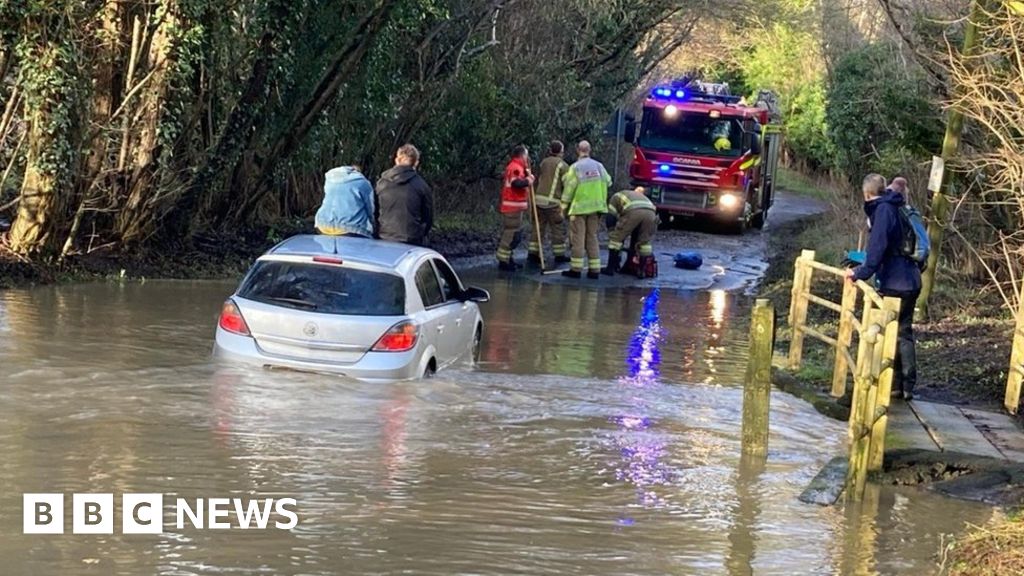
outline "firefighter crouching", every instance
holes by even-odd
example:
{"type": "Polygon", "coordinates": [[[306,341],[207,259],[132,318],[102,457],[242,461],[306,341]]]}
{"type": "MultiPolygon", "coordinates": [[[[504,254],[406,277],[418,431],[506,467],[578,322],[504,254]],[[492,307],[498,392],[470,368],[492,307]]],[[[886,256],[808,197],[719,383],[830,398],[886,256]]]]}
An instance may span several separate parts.
{"type": "Polygon", "coordinates": [[[635,250],[640,259],[639,266],[640,271],[648,270],[650,261],[653,257],[653,249],[651,241],[657,229],[658,219],[655,205],[645,196],[643,187],[638,187],[632,190],[624,190],[616,193],[610,198],[608,206],[609,218],[615,218],[614,228],[610,227],[608,250],[609,248],[608,265],[602,270],[602,274],[613,275],[619,271],[621,262],[621,251],[625,240],[633,235],[632,249],[635,250]]]}
{"type": "Polygon", "coordinates": [[[570,270],[564,271],[561,275],[573,278],[581,278],[583,265],[587,264],[589,279],[598,279],[600,275],[600,250],[597,235],[601,217],[606,211],[606,204],[611,178],[603,165],[590,157],[591,145],[586,141],[581,141],[577,146],[578,159],[567,171],[563,179],[563,192],[561,201],[562,211],[570,216],[570,241],[571,251],[570,270]]]}
{"type": "Polygon", "coordinates": [[[503,228],[496,255],[500,270],[515,271],[518,267],[513,258],[513,250],[521,243],[522,234],[523,214],[528,208],[528,191],[534,182],[534,177],[530,172],[528,151],[525,146],[519,145],[513,149],[510,161],[505,169],[501,196],[500,213],[502,214],[503,228]]]}
{"type": "Polygon", "coordinates": [[[539,225],[539,240],[532,235],[528,248],[528,262],[540,265],[540,252],[544,250],[543,242],[549,236],[556,263],[563,263],[571,260],[566,256],[565,231],[564,224],[565,218],[560,205],[563,189],[562,179],[569,167],[563,160],[564,146],[559,140],[551,141],[548,155],[540,164],[535,195],[539,225]]]}

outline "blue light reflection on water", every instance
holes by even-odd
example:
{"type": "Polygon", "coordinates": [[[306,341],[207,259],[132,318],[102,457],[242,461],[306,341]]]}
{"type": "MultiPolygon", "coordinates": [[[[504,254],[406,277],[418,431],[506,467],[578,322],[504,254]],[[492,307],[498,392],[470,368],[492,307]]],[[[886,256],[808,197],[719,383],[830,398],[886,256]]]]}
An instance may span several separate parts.
{"type": "MultiPolygon", "coordinates": [[[[651,410],[647,404],[646,393],[652,388],[660,385],[660,353],[659,346],[662,336],[662,329],[658,312],[660,293],[656,288],[645,299],[639,325],[630,340],[626,362],[628,371],[619,381],[622,386],[632,389],[630,412],[612,418],[618,428],[616,439],[622,460],[616,469],[616,479],[634,485],[638,501],[643,506],[661,506],[667,502],[657,492],[654,487],[670,485],[673,481],[674,471],[663,462],[666,452],[665,435],[651,428],[658,422],[650,416],[651,410]]],[[[620,524],[629,525],[633,523],[633,519],[620,519],[620,524]]]]}

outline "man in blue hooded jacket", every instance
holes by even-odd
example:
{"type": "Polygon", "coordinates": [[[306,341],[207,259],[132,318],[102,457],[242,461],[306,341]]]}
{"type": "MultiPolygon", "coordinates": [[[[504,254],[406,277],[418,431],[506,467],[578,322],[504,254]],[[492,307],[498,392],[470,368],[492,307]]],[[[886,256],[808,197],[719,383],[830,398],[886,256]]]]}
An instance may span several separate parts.
{"type": "Polygon", "coordinates": [[[324,200],[315,217],[315,224],[318,231],[323,234],[334,235],[355,235],[372,238],[374,231],[373,221],[374,215],[374,195],[372,185],[363,175],[359,166],[341,166],[325,173],[324,200]]]}
{"type": "Polygon", "coordinates": [[[870,231],[864,264],[848,271],[847,276],[851,281],[866,280],[874,276],[880,295],[899,298],[901,302],[899,318],[898,345],[895,359],[893,385],[893,396],[911,400],[917,377],[915,343],[912,321],[915,304],[921,289],[921,272],[917,264],[903,253],[904,225],[899,213],[900,208],[907,203],[902,192],[886,188],[886,180],[880,174],[868,174],[863,181],[864,209],[870,224],[870,231]]]}

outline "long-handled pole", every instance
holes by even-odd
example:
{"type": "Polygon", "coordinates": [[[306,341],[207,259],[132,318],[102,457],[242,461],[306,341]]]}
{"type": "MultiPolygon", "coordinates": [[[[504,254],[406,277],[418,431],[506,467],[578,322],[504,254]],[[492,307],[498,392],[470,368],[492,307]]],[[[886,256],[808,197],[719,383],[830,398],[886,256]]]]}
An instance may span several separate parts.
{"type": "Polygon", "coordinates": [[[538,214],[538,209],[536,199],[535,188],[531,184],[530,189],[530,197],[532,209],[532,218],[534,225],[534,230],[536,235],[541,271],[543,272],[545,268],[544,257],[544,247],[541,235],[538,214]]]}

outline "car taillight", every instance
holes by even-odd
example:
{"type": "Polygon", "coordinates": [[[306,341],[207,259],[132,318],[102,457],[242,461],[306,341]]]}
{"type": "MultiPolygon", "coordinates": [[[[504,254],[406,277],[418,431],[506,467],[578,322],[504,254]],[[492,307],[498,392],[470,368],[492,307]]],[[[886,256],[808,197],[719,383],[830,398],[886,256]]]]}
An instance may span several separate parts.
{"type": "Polygon", "coordinates": [[[239,310],[233,301],[227,300],[223,305],[219,321],[219,326],[226,331],[235,334],[246,336],[250,336],[250,331],[244,319],[239,310]]]}
{"type": "Polygon", "coordinates": [[[412,321],[406,321],[396,325],[387,331],[377,342],[373,347],[371,351],[380,352],[404,352],[410,350],[415,346],[418,339],[418,328],[412,321]]]}

